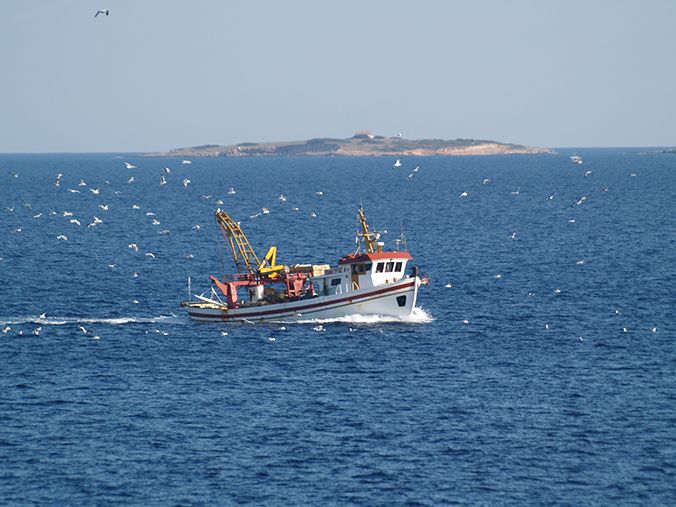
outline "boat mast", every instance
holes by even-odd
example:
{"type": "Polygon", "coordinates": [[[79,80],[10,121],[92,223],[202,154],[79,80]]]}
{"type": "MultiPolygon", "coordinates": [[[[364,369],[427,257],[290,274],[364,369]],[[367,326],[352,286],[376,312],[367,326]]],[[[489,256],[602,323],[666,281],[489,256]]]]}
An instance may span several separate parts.
{"type": "Polygon", "coordinates": [[[367,223],[365,217],[362,207],[360,206],[358,209],[358,217],[362,231],[362,232],[357,234],[363,239],[366,253],[373,253],[382,251],[382,247],[378,244],[379,234],[370,231],[367,223]]]}

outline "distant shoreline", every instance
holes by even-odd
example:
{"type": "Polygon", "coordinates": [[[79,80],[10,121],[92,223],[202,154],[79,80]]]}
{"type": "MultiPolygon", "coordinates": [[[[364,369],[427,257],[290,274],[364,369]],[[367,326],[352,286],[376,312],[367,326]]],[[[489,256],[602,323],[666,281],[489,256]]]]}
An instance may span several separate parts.
{"type": "Polygon", "coordinates": [[[368,133],[358,133],[347,139],[331,138],[316,138],[300,141],[261,143],[246,142],[233,145],[205,145],[173,149],[167,152],[145,154],[149,156],[192,157],[243,157],[338,156],[342,157],[363,156],[456,156],[479,155],[529,154],[545,154],[554,152],[551,148],[534,147],[488,140],[458,139],[453,140],[431,139],[410,140],[400,136],[392,137],[379,136],[368,133]]]}

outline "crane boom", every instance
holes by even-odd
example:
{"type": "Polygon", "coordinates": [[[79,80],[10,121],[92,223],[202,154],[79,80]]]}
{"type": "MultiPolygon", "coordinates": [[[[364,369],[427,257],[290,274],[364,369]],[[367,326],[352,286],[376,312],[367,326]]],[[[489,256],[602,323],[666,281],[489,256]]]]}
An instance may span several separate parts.
{"type": "Polygon", "coordinates": [[[245,268],[251,274],[255,274],[262,262],[259,260],[245,235],[238,224],[226,213],[220,210],[215,212],[215,217],[225,238],[229,245],[233,259],[238,272],[245,268]]]}

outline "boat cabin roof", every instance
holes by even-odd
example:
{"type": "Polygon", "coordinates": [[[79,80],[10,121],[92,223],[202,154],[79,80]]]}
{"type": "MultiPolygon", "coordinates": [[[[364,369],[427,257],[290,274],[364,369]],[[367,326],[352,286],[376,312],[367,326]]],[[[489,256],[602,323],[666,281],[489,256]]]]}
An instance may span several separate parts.
{"type": "Polygon", "coordinates": [[[366,262],[384,259],[413,259],[409,252],[383,252],[365,253],[361,252],[354,254],[348,254],[339,260],[339,264],[350,264],[360,262],[366,262]]]}

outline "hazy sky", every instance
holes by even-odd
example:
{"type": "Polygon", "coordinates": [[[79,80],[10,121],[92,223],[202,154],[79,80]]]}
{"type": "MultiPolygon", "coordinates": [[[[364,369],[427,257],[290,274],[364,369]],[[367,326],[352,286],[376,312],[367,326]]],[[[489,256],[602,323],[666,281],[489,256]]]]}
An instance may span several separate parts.
{"type": "Polygon", "coordinates": [[[343,0],[335,2],[308,0],[0,0],[0,152],[103,151],[153,151],[200,144],[291,140],[325,136],[348,137],[361,128],[385,135],[403,134],[410,138],[477,138],[544,146],[652,146],[676,144],[676,0],[408,0],[343,0]],[[110,16],[92,17],[98,8],[110,8],[110,16]]]}

